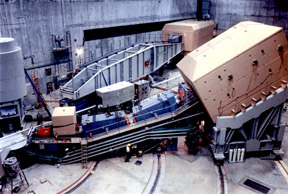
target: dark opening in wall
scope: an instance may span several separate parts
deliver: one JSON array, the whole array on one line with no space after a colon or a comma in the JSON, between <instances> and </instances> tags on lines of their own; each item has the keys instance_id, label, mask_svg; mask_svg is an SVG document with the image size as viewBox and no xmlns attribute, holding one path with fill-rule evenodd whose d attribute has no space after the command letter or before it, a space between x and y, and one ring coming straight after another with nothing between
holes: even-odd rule
<instances>
[{"instance_id":1,"label":"dark opening in wall","mask_svg":"<svg viewBox=\"0 0 288 194\"><path fill-rule=\"evenodd\" d=\"M162 29L166 23L176 22L181 20L169 20L171 21L166 21L151 23L139 24L122 26L94 29L84 30L84 40L87 41L112 37L122 36L134 34L156 31L162 30Z\"/></svg>"},{"instance_id":2,"label":"dark opening in wall","mask_svg":"<svg viewBox=\"0 0 288 194\"><path fill-rule=\"evenodd\" d=\"M51 68L46 68L45 71L45 75L47 76L51 76L52 73Z\"/></svg>"},{"instance_id":3,"label":"dark opening in wall","mask_svg":"<svg viewBox=\"0 0 288 194\"><path fill-rule=\"evenodd\" d=\"M57 49L53 50L54 61L56 64L69 62L69 48L59 48L61 49Z\"/></svg>"}]
</instances>

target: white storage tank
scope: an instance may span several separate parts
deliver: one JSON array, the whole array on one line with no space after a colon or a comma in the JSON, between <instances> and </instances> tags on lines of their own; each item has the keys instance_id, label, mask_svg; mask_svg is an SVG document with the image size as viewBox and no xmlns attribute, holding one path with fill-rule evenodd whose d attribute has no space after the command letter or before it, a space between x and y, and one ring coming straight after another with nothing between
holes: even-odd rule
<instances>
[{"instance_id":1,"label":"white storage tank","mask_svg":"<svg viewBox=\"0 0 288 194\"><path fill-rule=\"evenodd\" d=\"M23 58L21 52L21 48L17 46L15 40L11 38L0 37L0 103L12 101L20 99L26 95L26 89L25 76L23 66Z\"/></svg>"}]
</instances>

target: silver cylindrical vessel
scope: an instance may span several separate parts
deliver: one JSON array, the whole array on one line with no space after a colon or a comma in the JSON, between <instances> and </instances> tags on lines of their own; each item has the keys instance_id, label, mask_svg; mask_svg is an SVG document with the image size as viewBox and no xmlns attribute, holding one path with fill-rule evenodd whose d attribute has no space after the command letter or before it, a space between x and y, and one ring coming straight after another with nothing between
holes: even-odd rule
<instances>
[{"instance_id":1,"label":"silver cylindrical vessel","mask_svg":"<svg viewBox=\"0 0 288 194\"><path fill-rule=\"evenodd\" d=\"M0 37L0 103L12 101L20 99L26 95L26 86L25 79L23 58L21 52L21 48L16 46L16 41L12 38L6 38Z\"/></svg>"}]
</instances>

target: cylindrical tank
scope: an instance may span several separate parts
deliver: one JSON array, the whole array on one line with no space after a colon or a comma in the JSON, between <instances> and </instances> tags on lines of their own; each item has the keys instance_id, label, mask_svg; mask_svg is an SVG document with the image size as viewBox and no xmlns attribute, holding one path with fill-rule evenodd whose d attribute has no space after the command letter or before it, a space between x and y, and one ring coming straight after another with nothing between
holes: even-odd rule
<instances>
[{"instance_id":1,"label":"cylindrical tank","mask_svg":"<svg viewBox=\"0 0 288 194\"><path fill-rule=\"evenodd\" d=\"M18 174L20 170L19 164L16 157L11 157L7 159L6 159L3 164L6 175L7 176L11 178L15 178Z\"/></svg>"},{"instance_id":2,"label":"cylindrical tank","mask_svg":"<svg viewBox=\"0 0 288 194\"><path fill-rule=\"evenodd\" d=\"M21 98L26 95L26 87L24 70L23 63L23 58L21 52L21 48L16 46L16 41L12 38L6 38L0 37L0 103L17 100Z\"/></svg>"}]
</instances>

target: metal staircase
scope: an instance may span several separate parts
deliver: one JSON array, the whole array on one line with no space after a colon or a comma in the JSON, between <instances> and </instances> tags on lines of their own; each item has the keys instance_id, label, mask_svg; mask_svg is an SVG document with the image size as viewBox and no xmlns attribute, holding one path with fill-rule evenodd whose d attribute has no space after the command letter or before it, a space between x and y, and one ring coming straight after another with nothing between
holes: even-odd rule
<instances>
[{"instance_id":1,"label":"metal staircase","mask_svg":"<svg viewBox=\"0 0 288 194\"><path fill-rule=\"evenodd\" d=\"M87 147L87 141L85 140L81 140L81 160L82 168L86 168L87 170L88 166L88 162Z\"/></svg>"},{"instance_id":2,"label":"metal staircase","mask_svg":"<svg viewBox=\"0 0 288 194\"><path fill-rule=\"evenodd\" d=\"M142 44L136 44L117 52L118 53L112 53L99 61L92 63L82 70L71 80L61 88L61 91L64 96L74 100L76 100L95 92L96 89L100 88L123 81L134 81L157 70L174 57L184 50L183 43L144 43Z\"/></svg>"}]
</instances>

